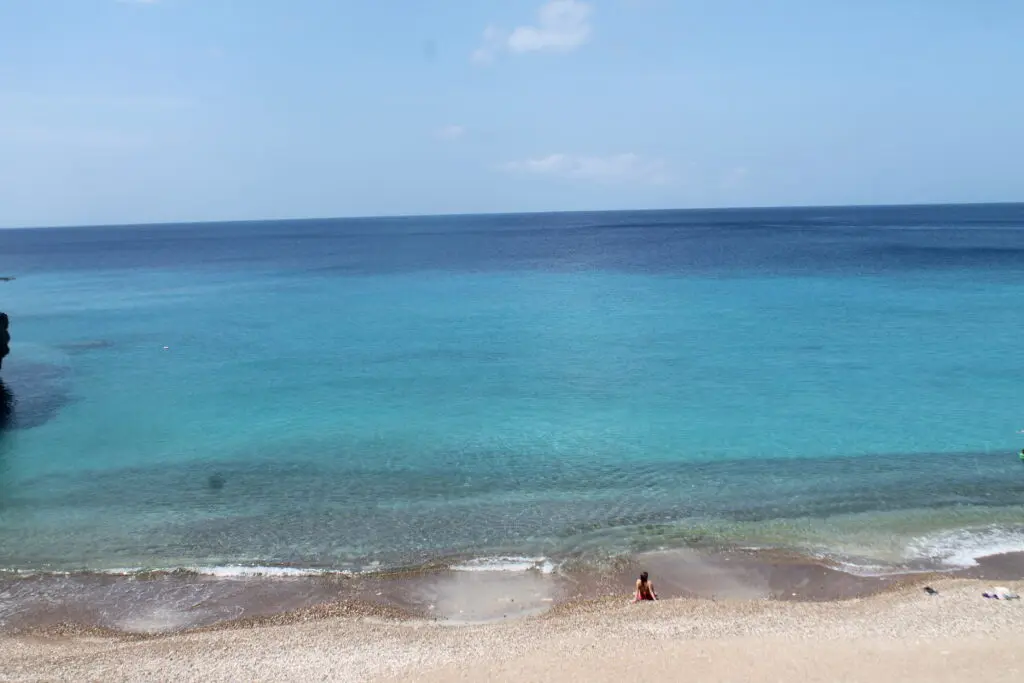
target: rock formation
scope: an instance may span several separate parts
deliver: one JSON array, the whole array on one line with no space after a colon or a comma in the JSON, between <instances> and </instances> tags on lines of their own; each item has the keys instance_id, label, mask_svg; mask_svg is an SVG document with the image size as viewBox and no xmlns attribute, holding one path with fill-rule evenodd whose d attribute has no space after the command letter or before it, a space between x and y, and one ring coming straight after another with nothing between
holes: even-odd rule
<instances>
[{"instance_id":1,"label":"rock formation","mask_svg":"<svg viewBox=\"0 0 1024 683\"><path fill-rule=\"evenodd\" d=\"M9 354L9 343L10 339L9 328L9 319L6 313L0 312L0 368L2 368L3 359Z\"/></svg>"}]
</instances>

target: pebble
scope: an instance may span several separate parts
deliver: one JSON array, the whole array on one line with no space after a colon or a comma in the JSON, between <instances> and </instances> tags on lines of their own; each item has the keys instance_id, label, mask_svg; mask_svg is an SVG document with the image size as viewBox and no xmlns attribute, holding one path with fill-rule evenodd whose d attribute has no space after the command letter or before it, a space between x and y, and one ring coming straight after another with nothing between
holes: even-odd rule
<instances>
[{"instance_id":1,"label":"pebble","mask_svg":"<svg viewBox=\"0 0 1024 683\"><path fill-rule=\"evenodd\" d=\"M565 642L600 651L610 642L639 640L656 645L658 641L699 641L743 637L782 637L788 640L815 642L864 638L927 642L931 639L1024 631L1024 609L1017 603L997 603L980 598L981 583L961 580L937 583L944 597L939 602L912 586L857 601L804 603L798 602L673 599L638 608L617 597L558 605L543 616L484 625L453 627L407 617L391 607L369 604L321 604L299 613L256 618L173 636L123 636L97 630L69 629L35 636L0 636L0 658L4 663L4 680L202 681L306 681L310 680L359 681L379 678L408 679L410 674L475 661L504 661L543 647L564 647Z\"/></svg>"}]
</instances>

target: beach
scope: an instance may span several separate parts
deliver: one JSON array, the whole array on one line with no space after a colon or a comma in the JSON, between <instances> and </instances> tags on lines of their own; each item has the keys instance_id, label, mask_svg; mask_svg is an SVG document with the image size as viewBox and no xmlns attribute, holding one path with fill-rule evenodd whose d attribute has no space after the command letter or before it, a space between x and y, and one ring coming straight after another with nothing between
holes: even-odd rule
<instances>
[{"instance_id":1,"label":"beach","mask_svg":"<svg viewBox=\"0 0 1024 683\"><path fill-rule=\"evenodd\" d=\"M0 3L0 681L545 681L1024 682L1024 207L1024 90L1009 87L1024 67L1024 2L696 3L620 0L431 3L235 2L132 0Z\"/></svg>"},{"instance_id":2,"label":"beach","mask_svg":"<svg viewBox=\"0 0 1024 683\"><path fill-rule=\"evenodd\" d=\"M13 339L0 387L10 411L0 431L0 675L12 680L447 680L676 679L682 669L703 680L814 679L958 678L1008 675L1019 603L983 600L981 591L1024 580L1019 330L1024 328L1024 205L654 211L306 220L0 231L0 271L18 276L3 288ZM649 571L664 602L654 605L625 604L639 572Z\"/></svg>"},{"instance_id":3,"label":"beach","mask_svg":"<svg viewBox=\"0 0 1024 683\"><path fill-rule=\"evenodd\" d=\"M1018 647L1024 612L1020 601L987 600L980 595L991 584L975 579L944 579L930 583L939 595L928 595L919 580L868 597L821 601L674 598L646 604L630 604L625 596L566 603L543 615L502 622L456 625L389 614L357 613L353 616L294 615L279 625L256 621L189 633L152 637L80 632L9 635L0 639L0 655L5 663L0 678L6 681L74 680L279 681L479 681L659 681L682 680L720 681L1020 681L1024 658ZM1009 590L1024 591L1022 582L1008 582Z\"/></svg>"}]
</instances>

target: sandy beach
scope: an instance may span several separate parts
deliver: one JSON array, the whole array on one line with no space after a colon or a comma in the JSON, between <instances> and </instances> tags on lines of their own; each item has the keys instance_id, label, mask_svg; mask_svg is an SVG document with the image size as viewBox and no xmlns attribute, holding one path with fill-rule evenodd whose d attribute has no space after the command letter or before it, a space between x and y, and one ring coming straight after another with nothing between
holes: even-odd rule
<instances>
[{"instance_id":1,"label":"sandy beach","mask_svg":"<svg viewBox=\"0 0 1024 683\"><path fill-rule=\"evenodd\" d=\"M920 582L911 582L872 596L826 601L676 598L636 606L623 597L564 602L543 615L482 624L460 624L402 617L398 614L346 606L342 611L325 609L171 635L151 636L53 632L2 636L0 681L304 681L319 680L342 681L674 681L1020 681L1024 675L1024 655L1018 644L1024 624L1024 604L1019 600L988 600L981 595L992 583L973 579L946 579L931 583L939 595L928 595ZM1024 591L1024 582L1002 582L1013 591Z\"/></svg>"}]
</instances>

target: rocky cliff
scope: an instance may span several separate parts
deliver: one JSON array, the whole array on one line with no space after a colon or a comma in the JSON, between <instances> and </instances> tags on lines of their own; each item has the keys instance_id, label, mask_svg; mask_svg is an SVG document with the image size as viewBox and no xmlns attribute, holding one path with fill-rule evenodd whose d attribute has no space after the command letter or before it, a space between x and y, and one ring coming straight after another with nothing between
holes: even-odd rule
<instances>
[{"instance_id":1,"label":"rocky cliff","mask_svg":"<svg viewBox=\"0 0 1024 683\"><path fill-rule=\"evenodd\" d=\"M9 353L9 343L10 339L9 328L9 319L6 313L0 312L0 368L2 368L3 360Z\"/></svg>"}]
</instances>

